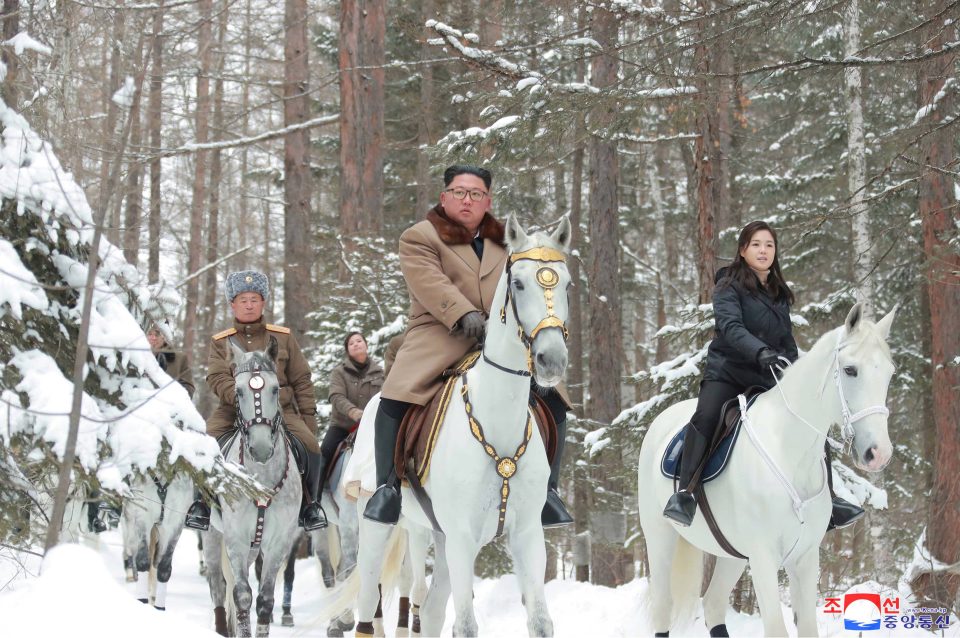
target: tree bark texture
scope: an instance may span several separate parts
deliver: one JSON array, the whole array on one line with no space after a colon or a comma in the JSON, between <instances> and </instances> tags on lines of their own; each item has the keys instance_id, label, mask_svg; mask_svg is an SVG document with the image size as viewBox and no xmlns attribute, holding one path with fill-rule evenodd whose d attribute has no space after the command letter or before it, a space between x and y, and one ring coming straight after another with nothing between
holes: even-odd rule
<instances>
[{"instance_id":1,"label":"tree bark texture","mask_svg":"<svg viewBox=\"0 0 960 638\"><path fill-rule=\"evenodd\" d=\"M590 195L590 248L588 267L591 324L589 369L590 389L588 414L601 424L609 424L620 410L622 334L620 280L620 240L618 206L619 167L616 143L604 137L617 114L617 103L608 98L594 108L590 115ZM621 450L616 446L607 446L593 470L593 477L605 491L603 499L595 499L591 516L592 548L591 575L594 583L613 586L625 583L633 577L628 553L624 551L620 534L625 531L623 486L616 475L622 465ZM616 47L618 39L618 22L616 16L606 9L595 8L592 14L592 34L603 50L591 62L592 85L602 90L616 85L619 62Z\"/></svg>"},{"instance_id":2,"label":"tree bark texture","mask_svg":"<svg viewBox=\"0 0 960 638\"><path fill-rule=\"evenodd\" d=\"M922 63L919 75L919 100L921 107L931 107L921 122L926 133L920 144L922 166L919 185L919 212L921 221L930 313L933 379L932 384L933 417L936 430L936 450L931 507L926 535L926 549L933 560L948 565L956 565L960 558L960 482L957 478L960 465L960 314L960 254L956 249L958 208L954 182L949 172L956 169L951 163L956 139L952 128L943 124L954 111L955 98L952 92L941 92L947 79L953 77L957 56L953 51ZM955 567L951 570L928 572L914 581L914 590L926 600L956 610L960 585L960 574ZM922 43L922 49L941 50L945 44L955 40L955 24L934 20L934 29ZM921 15L931 15L946 8L945 0L918 7Z\"/></svg>"},{"instance_id":3,"label":"tree bark texture","mask_svg":"<svg viewBox=\"0 0 960 638\"><path fill-rule=\"evenodd\" d=\"M158 0L158 7L153 14L152 38L151 42L152 58L151 77L148 110L150 145L154 155L149 162L150 182L150 192L148 226L148 282L153 283L159 282L159 261L161 214L161 159L159 154L162 144L162 111L164 0Z\"/></svg>"},{"instance_id":4,"label":"tree bark texture","mask_svg":"<svg viewBox=\"0 0 960 638\"><path fill-rule=\"evenodd\" d=\"M285 206L284 242L286 251L284 274L284 321L302 343L307 327L306 315L313 309L311 302L312 232L310 221L310 208L312 192L312 175L310 169L310 139L308 129L289 132L284 136ZM284 126L301 123L309 119L308 17L306 0L285 0L285 41Z\"/></svg>"},{"instance_id":5,"label":"tree bark texture","mask_svg":"<svg viewBox=\"0 0 960 638\"><path fill-rule=\"evenodd\" d=\"M704 17L696 21L695 32L696 45L694 50L697 93L696 127L698 134L694 144L693 166L696 177L696 191L698 230L698 248L699 304L710 303L712 296L713 282L716 269L716 228L719 204L718 191L722 189L723 180L719 158L720 140L718 105L718 95L715 85L717 80L711 80L708 75L711 71L711 55L707 19ZM701 15L709 13L713 5L713 0L698 0Z\"/></svg>"}]
</instances>

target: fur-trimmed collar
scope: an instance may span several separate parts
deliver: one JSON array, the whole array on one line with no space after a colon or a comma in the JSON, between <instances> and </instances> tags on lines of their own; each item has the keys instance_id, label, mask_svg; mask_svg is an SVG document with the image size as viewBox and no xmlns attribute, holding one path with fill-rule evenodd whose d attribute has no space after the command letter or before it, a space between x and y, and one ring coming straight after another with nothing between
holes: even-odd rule
<instances>
[{"instance_id":1,"label":"fur-trimmed collar","mask_svg":"<svg viewBox=\"0 0 960 638\"><path fill-rule=\"evenodd\" d=\"M443 242L447 244L468 244L474 239L473 235L463 226L455 222L448 217L440 204L438 204L427 213L426 219L434 226ZM501 245L504 245L505 230L503 224L497 220L488 212L483 218L479 227L479 233L480 237L491 240Z\"/></svg>"}]
</instances>

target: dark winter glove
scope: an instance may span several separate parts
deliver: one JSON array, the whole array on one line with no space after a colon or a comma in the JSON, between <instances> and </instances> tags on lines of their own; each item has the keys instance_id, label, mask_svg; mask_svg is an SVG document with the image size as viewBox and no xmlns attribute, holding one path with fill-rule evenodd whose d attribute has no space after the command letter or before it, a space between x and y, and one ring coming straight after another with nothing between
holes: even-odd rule
<instances>
[{"instance_id":1,"label":"dark winter glove","mask_svg":"<svg viewBox=\"0 0 960 638\"><path fill-rule=\"evenodd\" d=\"M475 339L479 341L483 338L485 331L485 320L482 314L478 311L471 311L459 319L458 323L464 336Z\"/></svg>"},{"instance_id":2,"label":"dark winter glove","mask_svg":"<svg viewBox=\"0 0 960 638\"><path fill-rule=\"evenodd\" d=\"M776 368L783 365L783 361L780 359L787 360L782 354L771 348L765 347L758 352L757 361L762 370L765 372L771 367Z\"/></svg>"}]
</instances>

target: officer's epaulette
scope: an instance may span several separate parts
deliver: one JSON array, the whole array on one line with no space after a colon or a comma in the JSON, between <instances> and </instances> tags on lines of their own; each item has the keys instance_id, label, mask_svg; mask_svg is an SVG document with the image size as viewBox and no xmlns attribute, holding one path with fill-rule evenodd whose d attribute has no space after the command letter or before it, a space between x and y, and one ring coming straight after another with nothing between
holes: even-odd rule
<instances>
[{"instance_id":1,"label":"officer's epaulette","mask_svg":"<svg viewBox=\"0 0 960 638\"><path fill-rule=\"evenodd\" d=\"M266 324L266 328L267 330L284 334L291 334L291 329L286 327L270 324Z\"/></svg>"},{"instance_id":2,"label":"officer's epaulette","mask_svg":"<svg viewBox=\"0 0 960 638\"><path fill-rule=\"evenodd\" d=\"M213 340L216 341L233 335L237 333L237 330L234 328L230 328L223 331L213 336Z\"/></svg>"}]
</instances>

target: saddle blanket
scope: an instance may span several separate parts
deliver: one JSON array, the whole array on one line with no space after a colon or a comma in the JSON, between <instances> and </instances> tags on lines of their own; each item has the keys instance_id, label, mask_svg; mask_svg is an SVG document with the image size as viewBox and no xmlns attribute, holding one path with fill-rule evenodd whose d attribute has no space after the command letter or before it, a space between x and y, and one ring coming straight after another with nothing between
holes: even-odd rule
<instances>
[{"instance_id":1,"label":"saddle blanket","mask_svg":"<svg viewBox=\"0 0 960 638\"><path fill-rule=\"evenodd\" d=\"M737 399L732 399L726 403L721 411L721 424L717 427L724 427L724 423L731 420L728 410L736 408L736 417L735 422L729 424L727 431L709 458L701 476L700 483L708 483L722 473L728 462L739 435L742 423ZM686 427L682 427L673 437L667 446L661 461L661 475L672 480L679 476L680 464ZM752 388L747 391L748 397L748 409L759 394Z\"/></svg>"}]
</instances>

